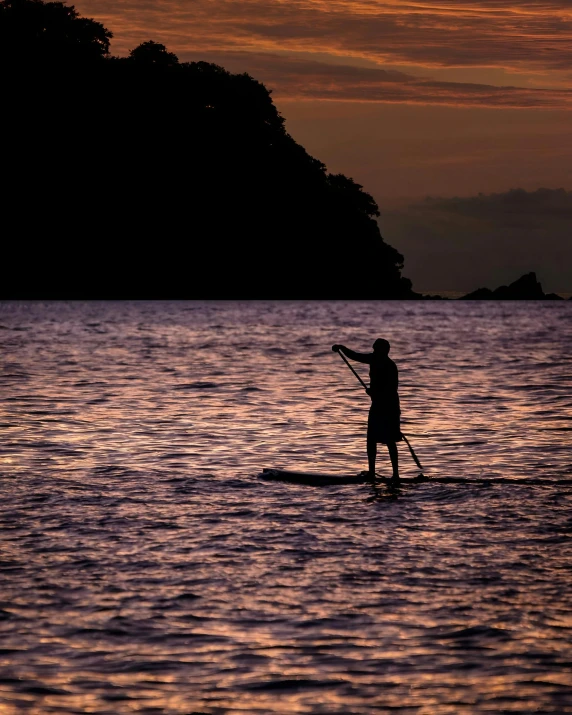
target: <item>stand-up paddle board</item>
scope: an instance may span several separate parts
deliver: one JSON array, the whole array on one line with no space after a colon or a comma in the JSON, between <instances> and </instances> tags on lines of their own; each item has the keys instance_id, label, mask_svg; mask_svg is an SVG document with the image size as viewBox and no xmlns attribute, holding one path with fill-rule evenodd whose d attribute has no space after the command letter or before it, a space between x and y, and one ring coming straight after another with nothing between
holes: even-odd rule
<instances>
[{"instance_id":1,"label":"stand-up paddle board","mask_svg":"<svg viewBox=\"0 0 572 715\"><path fill-rule=\"evenodd\" d=\"M264 469L258 477L268 480L284 481L305 484L317 485L338 484L354 484L365 483L371 480L366 476L361 474L353 475L338 475L308 472L291 471L280 469Z\"/></svg>"},{"instance_id":2,"label":"stand-up paddle board","mask_svg":"<svg viewBox=\"0 0 572 715\"><path fill-rule=\"evenodd\" d=\"M264 469L259 477L267 480L284 481L296 483L315 485L356 484L371 483L371 478L365 473L360 473L355 475L341 474L339 475L320 473L283 470L284 469ZM431 481L421 474L419 477L411 478L402 478L398 481L404 483ZM386 481L377 477L376 481Z\"/></svg>"},{"instance_id":3,"label":"stand-up paddle board","mask_svg":"<svg viewBox=\"0 0 572 715\"><path fill-rule=\"evenodd\" d=\"M398 480L381 477L376 474L375 484L386 484L391 485L432 483L445 484L490 485L511 484L523 486L541 485L545 486L572 485L572 479L563 478L543 479L539 478L525 479L498 477L487 478L455 477L430 477L420 474L414 477L402 477ZM339 475L313 472L293 471L275 468L263 470L258 476L259 478L272 481L279 481L313 485L358 484L372 483L371 479L367 473L363 472L354 475L344 474Z\"/></svg>"}]
</instances>

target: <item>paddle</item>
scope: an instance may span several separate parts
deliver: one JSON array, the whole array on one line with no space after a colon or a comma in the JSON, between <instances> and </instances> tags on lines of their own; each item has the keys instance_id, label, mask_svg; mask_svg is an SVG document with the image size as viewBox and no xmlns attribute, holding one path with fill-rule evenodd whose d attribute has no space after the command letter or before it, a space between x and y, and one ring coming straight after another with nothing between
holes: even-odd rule
<instances>
[{"instance_id":1,"label":"paddle","mask_svg":"<svg viewBox=\"0 0 572 715\"><path fill-rule=\"evenodd\" d=\"M339 349L337 352L347 365L356 377L367 392L368 388L367 386L349 362L343 353ZM419 469L424 470L412 447L405 435L401 431L401 435L406 443L408 447L412 457Z\"/></svg>"},{"instance_id":2,"label":"paddle","mask_svg":"<svg viewBox=\"0 0 572 715\"><path fill-rule=\"evenodd\" d=\"M406 443L408 447L412 457L419 469L423 471L423 468L413 449L406 436L401 431L401 435Z\"/></svg>"},{"instance_id":3,"label":"paddle","mask_svg":"<svg viewBox=\"0 0 572 715\"><path fill-rule=\"evenodd\" d=\"M336 351L344 361L362 385L367 392L368 387L367 386L355 370L341 351Z\"/></svg>"}]
</instances>

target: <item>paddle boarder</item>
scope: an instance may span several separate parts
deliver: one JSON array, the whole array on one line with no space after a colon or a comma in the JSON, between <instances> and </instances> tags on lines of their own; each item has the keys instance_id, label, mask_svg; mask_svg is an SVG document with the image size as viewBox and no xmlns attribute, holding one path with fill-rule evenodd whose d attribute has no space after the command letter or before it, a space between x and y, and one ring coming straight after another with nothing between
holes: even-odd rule
<instances>
[{"instance_id":1,"label":"paddle boarder","mask_svg":"<svg viewBox=\"0 0 572 715\"><path fill-rule=\"evenodd\" d=\"M389 358L390 344L386 339L378 338L373 342L373 353L360 353L352 350L341 344L332 345L332 351L339 352L357 362L369 364L370 384L366 390L372 401L369 412L366 444L368 461L369 475L374 479L378 443L387 444L393 472L392 479L399 480L397 442L402 440L400 425L400 403L398 393L398 369L393 360Z\"/></svg>"}]
</instances>

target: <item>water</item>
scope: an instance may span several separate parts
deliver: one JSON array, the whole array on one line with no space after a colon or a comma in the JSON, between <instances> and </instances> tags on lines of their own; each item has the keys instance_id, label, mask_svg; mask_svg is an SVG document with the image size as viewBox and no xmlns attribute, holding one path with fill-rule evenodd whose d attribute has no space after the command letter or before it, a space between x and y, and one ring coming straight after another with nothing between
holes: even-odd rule
<instances>
[{"instance_id":1,"label":"water","mask_svg":"<svg viewBox=\"0 0 572 715\"><path fill-rule=\"evenodd\" d=\"M97 713L398 713L403 714L572 713L571 581L572 487L572 302L500 303L420 301L416 302L0 303L1 467L0 711L4 714ZM366 485L316 487L266 482L256 476L265 466L351 474L366 468L365 427L369 398L331 346L336 341L366 351L378 335L389 339L400 374L403 428L429 476L464 476L468 483L405 485L395 492ZM401 475L414 477L419 471L400 443ZM386 452L377 461L380 472L391 473ZM499 477L519 479L517 484L494 484Z\"/></svg>"}]
</instances>

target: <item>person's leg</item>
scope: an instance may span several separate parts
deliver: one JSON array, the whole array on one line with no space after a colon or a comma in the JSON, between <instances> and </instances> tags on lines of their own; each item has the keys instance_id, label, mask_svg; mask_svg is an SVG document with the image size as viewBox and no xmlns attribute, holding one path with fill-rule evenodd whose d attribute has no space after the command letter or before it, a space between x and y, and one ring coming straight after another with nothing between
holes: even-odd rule
<instances>
[{"instance_id":1,"label":"person's leg","mask_svg":"<svg viewBox=\"0 0 572 715\"><path fill-rule=\"evenodd\" d=\"M377 451L377 444L375 440L369 436L367 438L367 446L368 468L371 478L375 477L375 471Z\"/></svg>"},{"instance_id":2,"label":"person's leg","mask_svg":"<svg viewBox=\"0 0 572 715\"><path fill-rule=\"evenodd\" d=\"M397 446L396 442L391 442L387 444L391 461L393 473L393 478L399 479L398 460L398 455Z\"/></svg>"}]
</instances>

